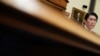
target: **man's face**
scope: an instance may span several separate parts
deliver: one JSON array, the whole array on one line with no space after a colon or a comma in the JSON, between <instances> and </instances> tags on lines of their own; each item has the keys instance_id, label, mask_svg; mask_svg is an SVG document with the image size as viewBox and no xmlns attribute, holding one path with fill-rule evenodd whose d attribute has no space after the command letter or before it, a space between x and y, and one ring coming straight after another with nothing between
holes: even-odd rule
<instances>
[{"instance_id":1,"label":"man's face","mask_svg":"<svg viewBox=\"0 0 100 56\"><path fill-rule=\"evenodd\" d=\"M86 21L85 22L86 25L89 30L93 29L95 26L97 21L95 16L94 15L90 15Z\"/></svg>"}]
</instances>

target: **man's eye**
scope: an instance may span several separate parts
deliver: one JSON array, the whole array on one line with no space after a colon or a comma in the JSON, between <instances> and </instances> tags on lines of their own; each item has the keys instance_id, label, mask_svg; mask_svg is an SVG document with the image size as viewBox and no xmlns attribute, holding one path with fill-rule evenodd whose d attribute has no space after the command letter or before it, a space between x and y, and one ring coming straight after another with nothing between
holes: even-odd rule
<instances>
[{"instance_id":1,"label":"man's eye","mask_svg":"<svg viewBox=\"0 0 100 56\"><path fill-rule=\"evenodd\" d=\"M95 19L94 21L96 21Z\"/></svg>"},{"instance_id":2,"label":"man's eye","mask_svg":"<svg viewBox=\"0 0 100 56\"><path fill-rule=\"evenodd\" d=\"M89 19L92 20L92 19L93 18Z\"/></svg>"}]
</instances>

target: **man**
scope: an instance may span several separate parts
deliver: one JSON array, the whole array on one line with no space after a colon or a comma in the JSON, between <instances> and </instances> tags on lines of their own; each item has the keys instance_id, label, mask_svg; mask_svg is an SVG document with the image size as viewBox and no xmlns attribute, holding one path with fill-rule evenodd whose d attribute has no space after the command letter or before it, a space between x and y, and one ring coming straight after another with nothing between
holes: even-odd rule
<instances>
[{"instance_id":1,"label":"man","mask_svg":"<svg viewBox=\"0 0 100 56\"><path fill-rule=\"evenodd\" d=\"M98 15L96 13L92 12L93 13L87 13L85 16L85 20L84 21L85 25L84 26L86 29L91 31L95 26L97 22L98 18Z\"/></svg>"}]
</instances>

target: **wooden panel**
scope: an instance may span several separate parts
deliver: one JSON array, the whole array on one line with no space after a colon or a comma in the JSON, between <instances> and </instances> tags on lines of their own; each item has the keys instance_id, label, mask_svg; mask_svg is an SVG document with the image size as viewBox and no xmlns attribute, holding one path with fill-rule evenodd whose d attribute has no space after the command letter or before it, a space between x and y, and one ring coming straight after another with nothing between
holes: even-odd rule
<instances>
[{"instance_id":1,"label":"wooden panel","mask_svg":"<svg viewBox=\"0 0 100 56\"><path fill-rule=\"evenodd\" d=\"M52 3L65 9L68 2L68 0L46 0Z\"/></svg>"},{"instance_id":2,"label":"wooden panel","mask_svg":"<svg viewBox=\"0 0 100 56\"><path fill-rule=\"evenodd\" d=\"M30 14L28 15L39 17L40 19L38 20L41 20L55 26L66 31L74 34L79 36L84 39L88 39L87 40L92 42L98 45L100 45L100 38L97 36L88 31L74 21L67 19L64 17L63 16L63 15L58 13L58 11L54 10L54 9L49 7L46 5L35 0L25 0L21 0L21 3L20 0L2 0L3 3L7 5L17 9L24 12L25 13ZM25 2L26 1L26 4L22 2ZM75 26L70 26L73 25ZM81 31L76 31L79 30ZM41 14L40 12L41 10ZM27 4L29 5L26 5ZM29 6L31 7L28 7Z\"/></svg>"}]
</instances>

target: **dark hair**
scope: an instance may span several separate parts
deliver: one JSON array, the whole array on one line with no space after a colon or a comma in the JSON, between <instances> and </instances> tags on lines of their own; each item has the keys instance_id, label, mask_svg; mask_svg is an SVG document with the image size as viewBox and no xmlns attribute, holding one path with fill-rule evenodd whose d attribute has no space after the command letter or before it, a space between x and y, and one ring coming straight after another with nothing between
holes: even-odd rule
<instances>
[{"instance_id":1,"label":"dark hair","mask_svg":"<svg viewBox=\"0 0 100 56\"><path fill-rule=\"evenodd\" d=\"M85 16L85 20L87 20L90 15L92 15L96 17L96 22L98 19L98 15L96 13L92 12L91 13L87 13Z\"/></svg>"}]
</instances>

